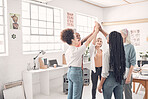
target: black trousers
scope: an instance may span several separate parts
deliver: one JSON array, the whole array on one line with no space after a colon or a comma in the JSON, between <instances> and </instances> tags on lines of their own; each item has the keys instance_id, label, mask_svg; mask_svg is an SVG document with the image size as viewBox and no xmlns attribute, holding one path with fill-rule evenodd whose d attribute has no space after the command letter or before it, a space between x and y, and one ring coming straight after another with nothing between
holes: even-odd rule
<instances>
[{"instance_id":1,"label":"black trousers","mask_svg":"<svg viewBox=\"0 0 148 99\"><path fill-rule=\"evenodd\" d=\"M96 91L98 80L98 76L100 76L100 81L101 79L102 67L95 67L96 71L96 72L95 74L92 70L91 76L92 84L92 99L96 99Z\"/></svg>"}]
</instances>

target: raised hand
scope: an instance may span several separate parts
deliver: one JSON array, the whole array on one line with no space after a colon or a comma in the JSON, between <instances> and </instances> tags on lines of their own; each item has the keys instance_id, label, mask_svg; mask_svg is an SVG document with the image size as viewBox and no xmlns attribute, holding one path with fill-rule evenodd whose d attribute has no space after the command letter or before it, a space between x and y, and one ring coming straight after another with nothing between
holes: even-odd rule
<instances>
[{"instance_id":1,"label":"raised hand","mask_svg":"<svg viewBox=\"0 0 148 99\"><path fill-rule=\"evenodd\" d=\"M100 24L98 22L99 26L99 31L102 31L102 28Z\"/></svg>"},{"instance_id":2,"label":"raised hand","mask_svg":"<svg viewBox=\"0 0 148 99\"><path fill-rule=\"evenodd\" d=\"M98 22L95 21L95 32L97 32L98 34L100 26Z\"/></svg>"}]
</instances>

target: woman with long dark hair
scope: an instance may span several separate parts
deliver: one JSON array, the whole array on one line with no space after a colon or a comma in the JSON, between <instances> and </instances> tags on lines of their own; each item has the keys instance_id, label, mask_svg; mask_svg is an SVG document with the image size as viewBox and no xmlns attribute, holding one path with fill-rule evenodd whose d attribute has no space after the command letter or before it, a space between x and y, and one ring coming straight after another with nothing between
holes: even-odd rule
<instances>
[{"instance_id":1,"label":"woman with long dark hair","mask_svg":"<svg viewBox=\"0 0 148 99\"><path fill-rule=\"evenodd\" d=\"M110 33L109 36L108 40L107 40L109 44L109 50L107 50L104 54L104 60L103 64L104 63L102 67L102 73L101 77L102 76L98 89L98 91L102 93L102 89L103 89L103 93L104 99L111 99L112 93L114 93L115 99L123 99L123 83L125 71L126 64L125 61L125 53L124 49L123 40L121 34L115 31L114 31Z\"/></svg>"}]
</instances>

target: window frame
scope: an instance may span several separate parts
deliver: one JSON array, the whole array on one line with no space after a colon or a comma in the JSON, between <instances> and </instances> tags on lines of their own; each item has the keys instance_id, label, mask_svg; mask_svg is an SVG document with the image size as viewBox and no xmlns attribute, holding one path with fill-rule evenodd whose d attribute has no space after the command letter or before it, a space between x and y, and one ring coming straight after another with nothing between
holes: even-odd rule
<instances>
[{"instance_id":1,"label":"window frame","mask_svg":"<svg viewBox=\"0 0 148 99\"><path fill-rule=\"evenodd\" d=\"M3 15L0 15L1 16L3 17L3 24L0 24L0 26L3 26L3 34L0 34L1 35L5 36L4 37L3 39L4 39L3 45L4 43L3 47L4 45L4 51L2 52L0 52L0 56L8 56L8 39L7 35L8 37L7 30L7 11L6 13L7 9L7 4L6 0L2 0L2 6L0 6L0 8L4 9L2 10L3 12L2 11Z\"/></svg>"},{"instance_id":2,"label":"window frame","mask_svg":"<svg viewBox=\"0 0 148 99\"><path fill-rule=\"evenodd\" d=\"M49 36L55 39L54 40L53 42L49 41L44 42L46 43L42 42L45 44L45 43L49 44L53 44L54 47L52 49L48 49L48 48L47 46L47 50L44 50L48 53L53 52L63 52L64 50L64 45L61 41L59 42L55 42L56 37L57 38L60 38L60 35L56 35L55 32L56 31L61 31L63 28L63 20L62 22L63 18L63 9L56 7L55 7L48 5L38 3L30 1L22 1L22 3L25 2L25 3L29 3L29 7L30 6L32 5L30 4L37 5L38 7L42 6L40 7L44 7L48 8L53 9L53 20L49 22L52 22L53 24L53 35L45 35L43 34L44 35L38 34L31 34L31 27L32 29L31 22L32 18L31 20L31 15L30 13L29 18L23 18L23 17L22 15L22 19L29 19L30 23L30 26L23 26L22 24L22 27L26 27L30 28L30 35L28 35L30 38L31 40L31 36L38 36L39 39L41 36ZM38 40L38 42L32 43L30 39L30 42L26 43L24 42L24 40L22 45L24 46L24 44L28 44L32 45L30 44L38 44L39 48L38 46L39 49L37 50L31 50L31 47L30 48L28 51L24 51L24 47L23 50L23 54L28 54L37 53L42 49L40 49L40 45L43 43ZM59 22L55 22L54 17L55 17L54 13L54 9L57 10L61 11L60 12L60 17L59 15L60 20ZM60 29L58 29L54 27L55 23L61 24L60 25ZM58 44L60 45L60 49L56 49L55 47L57 43ZM31 7L30 7L29 11L31 14ZM24 35L24 34L22 31L22 36L25 36ZM38 29L40 29L39 25L38 24ZM23 10L22 8L22 12L23 14ZM47 28L47 23L46 25ZM47 22L47 18L46 21ZM47 30L46 33L47 34ZM47 15L47 12L46 13ZM38 19L39 21L39 18ZM23 37L22 38L24 39Z\"/></svg>"},{"instance_id":3,"label":"window frame","mask_svg":"<svg viewBox=\"0 0 148 99\"><path fill-rule=\"evenodd\" d=\"M94 18L96 22L97 20L98 22L98 18L95 16L90 15L78 12L76 12L75 25L76 23L76 33L77 31L79 33L80 32L80 33L80 35L84 35L85 34L87 34L83 31L80 31L78 29L77 27L79 27L81 26L77 24L77 15L84 16L88 18L89 17L90 18ZM93 32L88 32L88 35L91 33ZM80 27L85 27L86 26L82 26ZM82 32L84 33L82 34L81 33ZM83 36L84 37L85 37L87 36ZM86 27L88 27L87 25ZM81 38L83 37L81 36ZM87 19L87 21L88 21L88 20ZM92 29L92 31L93 31L93 30Z\"/></svg>"}]
</instances>

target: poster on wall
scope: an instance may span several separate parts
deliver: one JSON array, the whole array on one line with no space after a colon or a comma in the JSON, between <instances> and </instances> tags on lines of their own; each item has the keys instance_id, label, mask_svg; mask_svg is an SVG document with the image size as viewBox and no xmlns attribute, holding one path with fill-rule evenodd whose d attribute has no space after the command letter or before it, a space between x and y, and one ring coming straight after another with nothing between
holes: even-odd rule
<instances>
[{"instance_id":1,"label":"poster on wall","mask_svg":"<svg viewBox=\"0 0 148 99\"><path fill-rule=\"evenodd\" d=\"M20 29L20 25L19 27L20 21L20 14L18 14L10 13L10 29Z\"/></svg>"},{"instance_id":2,"label":"poster on wall","mask_svg":"<svg viewBox=\"0 0 148 99\"><path fill-rule=\"evenodd\" d=\"M72 13L67 12L67 26L72 27L74 27L74 14Z\"/></svg>"},{"instance_id":3,"label":"poster on wall","mask_svg":"<svg viewBox=\"0 0 148 99\"><path fill-rule=\"evenodd\" d=\"M131 42L134 46L140 46L140 30L136 29L138 30L130 30Z\"/></svg>"}]
</instances>

